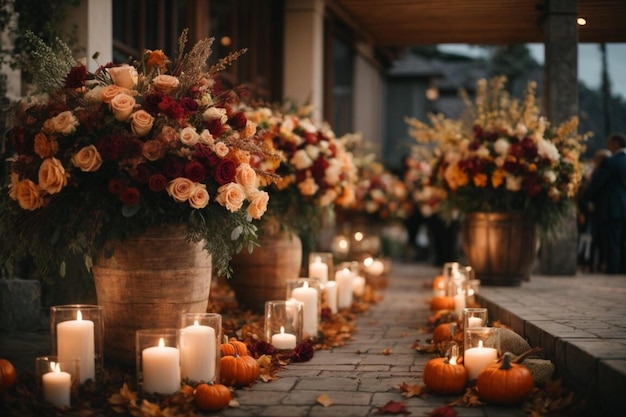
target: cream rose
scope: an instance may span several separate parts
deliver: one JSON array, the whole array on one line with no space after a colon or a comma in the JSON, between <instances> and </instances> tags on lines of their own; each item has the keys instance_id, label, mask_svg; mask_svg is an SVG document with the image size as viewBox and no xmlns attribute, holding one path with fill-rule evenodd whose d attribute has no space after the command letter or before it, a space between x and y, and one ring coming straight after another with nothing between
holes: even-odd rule
<instances>
[{"instance_id":1,"label":"cream rose","mask_svg":"<svg viewBox=\"0 0 626 417\"><path fill-rule=\"evenodd\" d=\"M257 124L247 119L246 124L246 125L242 134L244 138L248 138L253 136L256 132Z\"/></svg>"},{"instance_id":2,"label":"cream rose","mask_svg":"<svg viewBox=\"0 0 626 417\"><path fill-rule=\"evenodd\" d=\"M103 101L102 98L102 91L104 87L100 86L97 86L87 91L84 98L90 101L97 102L99 103Z\"/></svg>"},{"instance_id":3,"label":"cream rose","mask_svg":"<svg viewBox=\"0 0 626 417\"><path fill-rule=\"evenodd\" d=\"M175 77L170 75L162 74L154 78L152 82L155 89L165 95L169 95L177 88L179 84L179 80Z\"/></svg>"},{"instance_id":4,"label":"cream rose","mask_svg":"<svg viewBox=\"0 0 626 417\"><path fill-rule=\"evenodd\" d=\"M189 146L193 146L198 143L199 139L199 135L195 129L196 128L190 127L192 126L188 126L184 128L183 128L180 133L180 141L185 145Z\"/></svg>"},{"instance_id":5,"label":"cream rose","mask_svg":"<svg viewBox=\"0 0 626 417\"><path fill-rule=\"evenodd\" d=\"M161 159L165 154L165 146L161 141L157 140L149 140L144 142L142 148L142 154L147 160L151 161L155 161Z\"/></svg>"},{"instance_id":6,"label":"cream rose","mask_svg":"<svg viewBox=\"0 0 626 417\"><path fill-rule=\"evenodd\" d=\"M312 166L313 162L306 152L307 151L301 150L297 150L294 154L290 161L296 168L296 169L301 170L306 169Z\"/></svg>"},{"instance_id":7,"label":"cream rose","mask_svg":"<svg viewBox=\"0 0 626 417\"><path fill-rule=\"evenodd\" d=\"M248 196L250 203L247 209L247 213L254 219L260 219L266 211L269 200L269 195L266 191L256 190Z\"/></svg>"},{"instance_id":8,"label":"cream rose","mask_svg":"<svg viewBox=\"0 0 626 417\"><path fill-rule=\"evenodd\" d=\"M102 163L102 159L97 149L94 145L89 145L79 150L72 158L72 163L83 171L86 172L92 172L96 171L101 167Z\"/></svg>"},{"instance_id":9,"label":"cream rose","mask_svg":"<svg viewBox=\"0 0 626 417\"><path fill-rule=\"evenodd\" d=\"M115 85L127 89L132 89L137 83L138 79L138 75L137 71L133 66L127 65L120 65L122 66L108 68L107 70L111 77Z\"/></svg>"},{"instance_id":10,"label":"cream rose","mask_svg":"<svg viewBox=\"0 0 626 417\"><path fill-rule=\"evenodd\" d=\"M209 130L205 129L200 133L199 140L200 142L204 144L212 146L214 143L214 139Z\"/></svg>"},{"instance_id":11,"label":"cream rose","mask_svg":"<svg viewBox=\"0 0 626 417\"><path fill-rule=\"evenodd\" d=\"M230 150L228 146L224 143L222 142L218 142L214 144L214 148L213 150L216 154L218 157L223 158L228 154Z\"/></svg>"},{"instance_id":12,"label":"cream rose","mask_svg":"<svg viewBox=\"0 0 626 417\"><path fill-rule=\"evenodd\" d=\"M193 188L190 194L189 198L189 202L190 206L196 209L200 209L206 207L209 202L209 195L205 184L196 183Z\"/></svg>"},{"instance_id":13,"label":"cream rose","mask_svg":"<svg viewBox=\"0 0 626 417\"><path fill-rule=\"evenodd\" d=\"M131 115L129 120L131 124L131 128L134 134L140 137L147 135L151 131L154 121L154 117L144 110L138 110Z\"/></svg>"},{"instance_id":14,"label":"cream rose","mask_svg":"<svg viewBox=\"0 0 626 417\"><path fill-rule=\"evenodd\" d=\"M42 163L39 169L38 178L39 186L44 190L50 194L54 194L60 192L67 183L67 176L64 168L60 161L55 158L47 158Z\"/></svg>"},{"instance_id":15,"label":"cream rose","mask_svg":"<svg viewBox=\"0 0 626 417\"><path fill-rule=\"evenodd\" d=\"M16 199L21 207L26 210L34 210L40 208L43 204L43 200L42 191L33 181L29 180L25 180L17 183L15 193Z\"/></svg>"},{"instance_id":16,"label":"cream rose","mask_svg":"<svg viewBox=\"0 0 626 417\"><path fill-rule=\"evenodd\" d=\"M193 191L194 187L194 183L190 180L186 178L180 177L169 182L166 188L168 193L175 201L180 202L184 202L188 200Z\"/></svg>"},{"instance_id":17,"label":"cream rose","mask_svg":"<svg viewBox=\"0 0 626 417\"><path fill-rule=\"evenodd\" d=\"M133 112L135 104L135 100L132 96L125 94L118 94L117 96L113 97L109 104L111 110L114 114L115 119L122 122L125 122L129 120L129 118Z\"/></svg>"},{"instance_id":18,"label":"cream rose","mask_svg":"<svg viewBox=\"0 0 626 417\"><path fill-rule=\"evenodd\" d=\"M256 171L247 163L243 163L237 167L235 176L236 182L243 186L248 193L251 189L256 187L258 182L257 177Z\"/></svg>"},{"instance_id":19,"label":"cream rose","mask_svg":"<svg viewBox=\"0 0 626 417\"><path fill-rule=\"evenodd\" d=\"M53 132L59 133L64 135L68 135L74 132L79 123L77 119L71 111L65 111L50 119L50 123L49 128L51 128Z\"/></svg>"},{"instance_id":20,"label":"cream rose","mask_svg":"<svg viewBox=\"0 0 626 417\"><path fill-rule=\"evenodd\" d=\"M226 113L226 109L222 108L213 107L209 107L208 109L204 111L203 116L204 121L209 121L219 119L221 124L226 124L228 120L228 117Z\"/></svg>"},{"instance_id":21,"label":"cream rose","mask_svg":"<svg viewBox=\"0 0 626 417\"><path fill-rule=\"evenodd\" d=\"M106 103L110 103L111 100L118 95L121 94L125 93L127 90L115 85L108 85L106 86L100 90L100 97L101 101Z\"/></svg>"},{"instance_id":22,"label":"cream rose","mask_svg":"<svg viewBox=\"0 0 626 417\"><path fill-rule=\"evenodd\" d=\"M235 183L229 183L222 186L218 188L218 195L215 200L221 205L231 212L235 212L241 208L246 197L245 191L243 187L239 184Z\"/></svg>"}]
</instances>

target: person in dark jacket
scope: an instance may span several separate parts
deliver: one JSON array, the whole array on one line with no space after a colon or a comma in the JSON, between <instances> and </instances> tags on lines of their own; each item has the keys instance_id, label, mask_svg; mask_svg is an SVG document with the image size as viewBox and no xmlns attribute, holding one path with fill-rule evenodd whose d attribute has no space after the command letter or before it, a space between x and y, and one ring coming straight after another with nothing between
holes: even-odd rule
<instances>
[{"instance_id":1,"label":"person in dark jacket","mask_svg":"<svg viewBox=\"0 0 626 417\"><path fill-rule=\"evenodd\" d=\"M609 157L604 159L594 172L587 188L588 199L594 203L596 219L605 232L606 240L606 257L606 274L626 274L626 135L619 133L614 133L608 136L607 147L613 154Z\"/></svg>"}]
</instances>

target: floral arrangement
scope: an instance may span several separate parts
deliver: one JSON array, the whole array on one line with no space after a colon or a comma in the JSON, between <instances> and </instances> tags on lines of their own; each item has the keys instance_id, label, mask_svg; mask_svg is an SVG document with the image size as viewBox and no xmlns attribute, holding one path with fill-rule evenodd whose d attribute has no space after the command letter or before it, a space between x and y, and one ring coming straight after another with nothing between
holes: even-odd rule
<instances>
[{"instance_id":1,"label":"floral arrangement","mask_svg":"<svg viewBox=\"0 0 626 417\"><path fill-rule=\"evenodd\" d=\"M422 147L429 143L437 144L433 152L431 185L442 189L446 196L441 209L450 213L453 209L465 213L479 211L521 211L538 226L545 236L552 236L557 229L560 221L571 207L581 181L582 169L580 157L587 135L577 134L578 119L574 117L558 126L552 127L542 115L536 102L536 82L529 82L522 100L512 99L505 89L507 79L501 75L490 80L481 79L477 83L476 97L473 102L462 92L466 105L466 113L458 120L451 120L439 115L430 115L430 126L415 119L407 119L410 133Z\"/></svg>"},{"instance_id":2,"label":"floral arrangement","mask_svg":"<svg viewBox=\"0 0 626 417\"><path fill-rule=\"evenodd\" d=\"M283 157L280 161L267 159L259 161L258 167L262 170L276 173L280 177L266 188L271 197L267 217L279 218L282 225L313 243L322 225L324 211L336 206L343 207L348 206L354 199L354 187L357 173L352 154L348 151L342 138L337 138L330 126L323 123L318 123L311 118L309 108L283 109L266 106L256 106L247 108L245 114L247 119L255 123L260 137L264 139L264 146L280 152Z\"/></svg>"},{"instance_id":3,"label":"floral arrangement","mask_svg":"<svg viewBox=\"0 0 626 417\"><path fill-rule=\"evenodd\" d=\"M33 47L29 69L44 95L40 99L30 98L17 104L14 114L14 125L8 134L14 155L11 159L10 184L2 193L0 229L4 242L0 251L0 261L10 266L22 255L32 255L38 278L45 278L59 270L62 276L68 253L83 253L88 268L106 241L124 238L152 227L174 224L186 226L188 240L203 243L219 273L229 276L229 256L245 247L252 248L258 236L255 221L263 217L270 196L260 188L261 181L270 182L273 177L251 166L253 160L276 157L273 152L263 148L256 136L256 125L238 108L239 98L234 91L220 89L216 79L217 73L238 58L245 50L233 53L208 69L207 60L211 52L212 38L199 41L186 54L187 31L180 36L178 57L171 61L161 50L146 50L137 62L121 64L109 63L90 73L83 62L76 62L68 47L60 41L48 46L31 33L27 36Z\"/></svg>"},{"instance_id":4,"label":"floral arrangement","mask_svg":"<svg viewBox=\"0 0 626 417\"><path fill-rule=\"evenodd\" d=\"M406 158L404 162L404 167L403 180L411 201L424 217L429 217L439 212L443 203L447 196L446 190L441 187L432 184L432 169L431 162L433 158L433 151L423 146L413 146L410 153Z\"/></svg>"},{"instance_id":5,"label":"floral arrangement","mask_svg":"<svg viewBox=\"0 0 626 417\"><path fill-rule=\"evenodd\" d=\"M402 179L385 168L383 164L375 160L375 155L371 154L357 159L358 177L355 193L355 203L348 208L352 212L363 213L374 221L388 223L404 219L408 217L413 209L407 186Z\"/></svg>"}]
</instances>

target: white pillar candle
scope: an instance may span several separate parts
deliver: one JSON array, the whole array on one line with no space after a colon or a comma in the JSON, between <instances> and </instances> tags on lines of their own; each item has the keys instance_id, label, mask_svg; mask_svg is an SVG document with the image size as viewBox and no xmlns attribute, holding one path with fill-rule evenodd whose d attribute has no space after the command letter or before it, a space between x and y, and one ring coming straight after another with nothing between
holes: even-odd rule
<instances>
[{"instance_id":1,"label":"white pillar candle","mask_svg":"<svg viewBox=\"0 0 626 417\"><path fill-rule=\"evenodd\" d=\"M186 378L192 381L198 381L208 382L213 381L215 376L216 358L216 338L215 331L212 327L198 324L197 319L193 325L188 326L181 330L180 337L181 373L182 379Z\"/></svg>"},{"instance_id":2,"label":"white pillar candle","mask_svg":"<svg viewBox=\"0 0 626 417\"><path fill-rule=\"evenodd\" d=\"M332 314L336 314L338 312L337 301L337 283L334 281L329 281L324 284L324 288L325 298L327 304Z\"/></svg>"},{"instance_id":3,"label":"white pillar candle","mask_svg":"<svg viewBox=\"0 0 626 417\"><path fill-rule=\"evenodd\" d=\"M95 378L94 328L93 321L82 319L82 314L79 309L77 313L77 319L64 321L57 324L57 354L60 362L79 359L80 373L80 382L83 383L87 380Z\"/></svg>"},{"instance_id":4,"label":"white pillar candle","mask_svg":"<svg viewBox=\"0 0 626 417\"><path fill-rule=\"evenodd\" d=\"M353 279L352 284L353 292L354 296L358 297L362 297L364 295L365 289L365 278L360 276L354 276Z\"/></svg>"},{"instance_id":5,"label":"white pillar candle","mask_svg":"<svg viewBox=\"0 0 626 417\"><path fill-rule=\"evenodd\" d=\"M481 327L483 326L482 319L479 317L468 317L468 328L477 327Z\"/></svg>"},{"instance_id":6,"label":"white pillar candle","mask_svg":"<svg viewBox=\"0 0 626 417\"><path fill-rule=\"evenodd\" d=\"M171 394L176 392L180 387L181 382L180 361L180 355L179 348L164 346L164 340L161 338L158 346L146 348L142 352L143 390L147 392L166 394Z\"/></svg>"},{"instance_id":7,"label":"white pillar candle","mask_svg":"<svg viewBox=\"0 0 626 417\"><path fill-rule=\"evenodd\" d=\"M353 298L353 293L352 282L354 275L349 268L344 268L336 272L335 276L335 280L337 283L337 305L338 309L348 308L351 306Z\"/></svg>"},{"instance_id":8,"label":"white pillar candle","mask_svg":"<svg viewBox=\"0 0 626 417\"><path fill-rule=\"evenodd\" d=\"M309 277L314 278L318 278L323 285L328 281L328 265L321 261L321 257L315 257L314 262L309 264Z\"/></svg>"},{"instance_id":9,"label":"white pillar candle","mask_svg":"<svg viewBox=\"0 0 626 417\"><path fill-rule=\"evenodd\" d=\"M466 303L465 294L463 291L459 291L454 297L455 306L455 310L456 314L460 317L462 315L463 311L466 307Z\"/></svg>"},{"instance_id":10,"label":"white pillar candle","mask_svg":"<svg viewBox=\"0 0 626 417\"><path fill-rule=\"evenodd\" d=\"M316 337L318 330L319 304L319 295L317 289L308 286L308 282L305 281L302 287L293 288L291 297L303 303L303 332L310 337Z\"/></svg>"},{"instance_id":11,"label":"white pillar candle","mask_svg":"<svg viewBox=\"0 0 626 417\"><path fill-rule=\"evenodd\" d=\"M69 373L61 371L58 363L52 362L50 365L52 370L42 375L42 387L45 400L53 404L58 407L65 406L70 406L71 375Z\"/></svg>"},{"instance_id":12,"label":"white pillar candle","mask_svg":"<svg viewBox=\"0 0 626 417\"><path fill-rule=\"evenodd\" d=\"M281 326L280 333L274 334L271 339L271 344L277 349L294 349L296 346L296 336L292 334L286 333L284 332L284 328L285 327Z\"/></svg>"},{"instance_id":13,"label":"white pillar candle","mask_svg":"<svg viewBox=\"0 0 626 417\"><path fill-rule=\"evenodd\" d=\"M496 362L497 360L497 349L483 346L482 340L480 340L478 347L466 349L464 353L464 361L463 363L467 370L469 379L471 380L476 379L479 373L487 366Z\"/></svg>"}]
</instances>

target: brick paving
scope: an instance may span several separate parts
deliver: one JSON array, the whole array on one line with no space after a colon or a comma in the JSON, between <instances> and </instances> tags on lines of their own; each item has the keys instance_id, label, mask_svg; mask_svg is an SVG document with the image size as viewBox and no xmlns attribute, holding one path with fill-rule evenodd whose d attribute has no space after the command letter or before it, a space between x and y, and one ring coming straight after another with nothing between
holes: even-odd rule
<instances>
[{"instance_id":1,"label":"brick paving","mask_svg":"<svg viewBox=\"0 0 626 417\"><path fill-rule=\"evenodd\" d=\"M429 316L428 301L431 295L427 284L441 269L427 265L396 262L389 278L389 287L382 291L383 299L358 317L357 330L353 340L341 347L316 352L311 362L290 364L279 373L279 379L268 383L257 382L250 388L236 390L236 398L241 406L210 415L218 417L261 416L286 417L308 416L315 417L361 417L377 415L378 408L391 400L405 402L410 416L424 416L456 397L435 396L404 398L396 388L400 383L422 384L422 370L431 356L416 352L412 345L416 339L424 343L431 335L419 333ZM589 395L592 406L589 415L598 416L622 416L620 403L626 390L626 277L579 274L573 277L556 277L534 276L520 287L482 287L479 301L489 309L490 320L499 320L527 338L532 346L542 346L564 380ZM44 332L0 334L0 355L14 361L18 371L32 369L35 356L49 352L49 338ZM528 415L518 407L488 406L468 408L455 407L459 417L515 417ZM315 401L322 394L328 395L332 405L324 407ZM391 348L391 355L382 353Z\"/></svg>"}]
</instances>

